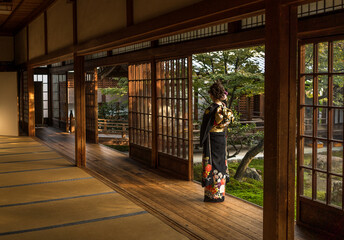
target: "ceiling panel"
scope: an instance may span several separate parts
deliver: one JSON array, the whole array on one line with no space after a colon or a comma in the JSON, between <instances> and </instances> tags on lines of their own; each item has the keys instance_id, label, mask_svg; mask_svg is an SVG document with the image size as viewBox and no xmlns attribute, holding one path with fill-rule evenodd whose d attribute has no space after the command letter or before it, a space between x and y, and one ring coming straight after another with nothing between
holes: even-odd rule
<instances>
[{"instance_id":1,"label":"ceiling panel","mask_svg":"<svg viewBox=\"0 0 344 240\"><path fill-rule=\"evenodd\" d=\"M0 33L5 34L13 34L19 30L27 24L35 16L42 11L52 3L55 2L52 0L13 0L13 5L11 14L6 15L0 14ZM3 0L0 0L0 6L3 1Z\"/></svg>"}]
</instances>

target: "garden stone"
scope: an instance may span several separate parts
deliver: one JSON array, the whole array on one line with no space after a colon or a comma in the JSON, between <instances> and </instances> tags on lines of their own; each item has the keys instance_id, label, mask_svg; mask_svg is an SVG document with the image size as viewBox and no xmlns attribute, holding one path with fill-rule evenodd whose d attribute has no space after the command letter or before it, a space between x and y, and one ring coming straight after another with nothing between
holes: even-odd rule
<instances>
[{"instance_id":1,"label":"garden stone","mask_svg":"<svg viewBox=\"0 0 344 240\"><path fill-rule=\"evenodd\" d=\"M338 181L334 180L333 182L332 180L332 190L333 188L332 193L331 202L341 202L342 200L342 181Z\"/></svg>"},{"instance_id":2,"label":"garden stone","mask_svg":"<svg viewBox=\"0 0 344 240\"><path fill-rule=\"evenodd\" d=\"M317 157L317 167L321 169L326 169L327 165L327 155L325 155L319 154ZM332 156L332 169L341 168L342 164L342 158L338 157Z\"/></svg>"},{"instance_id":3,"label":"garden stone","mask_svg":"<svg viewBox=\"0 0 344 240\"><path fill-rule=\"evenodd\" d=\"M249 178L256 179L254 180L262 181L262 177L261 176L257 171L255 168L247 168L245 173L244 176L244 177Z\"/></svg>"}]
</instances>

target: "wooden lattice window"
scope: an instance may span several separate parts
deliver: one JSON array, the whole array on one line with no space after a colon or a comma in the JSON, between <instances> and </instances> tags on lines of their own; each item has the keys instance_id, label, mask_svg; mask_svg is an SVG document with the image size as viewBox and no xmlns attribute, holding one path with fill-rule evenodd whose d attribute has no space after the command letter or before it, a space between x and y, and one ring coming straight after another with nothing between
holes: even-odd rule
<instances>
[{"instance_id":1,"label":"wooden lattice window","mask_svg":"<svg viewBox=\"0 0 344 240\"><path fill-rule=\"evenodd\" d=\"M188 76L187 58L173 60L161 61L157 63L157 94L158 116L158 151L164 153L184 159L188 159L188 104L188 91L189 87Z\"/></svg>"},{"instance_id":2,"label":"wooden lattice window","mask_svg":"<svg viewBox=\"0 0 344 240\"><path fill-rule=\"evenodd\" d=\"M152 105L151 70L151 63L142 63L138 64L128 65L129 94L129 134L130 144L134 144L143 147L151 149L152 147Z\"/></svg>"},{"instance_id":3,"label":"wooden lattice window","mask_svg":"<svg viewBox=\"0 0 344 240\"><path fill-rule=\"evenodd\" d=\"M56 119L59 119L59 75L54 75L56 74L52 75L52 117Z\"/></svg>"},{"instance_id":4,"label":"wooden lattice window","mask_svg":"<svg viewBox=\"0 0 344 240\"><path fill-rule=\"evenodd\" d=\"M67 96L68 98L67 89L67 81L66 74L53 74L52 77L52 110L53 126L61 129L66 130L67 114L68 107Z\"/></svg>"},{"instance_id":5,"label":"wooden lattice window","mask_svg":"<svg viewBox=\"0 0 344 240\"><path fill-rule=\"evenodd\" d=\"M97 70L94 71L96 72L86 74L85 84L86 116L86 140L89 142L94 143L98 143L98 108L97 93L98 89L97 84Z\"/></svg>"},{"instance_id":6,"label":"wooden lattice window","mask_svg":"<svg viewBox=\"0 0 344 240\"><path fill-rule=\"evenodd\" d=\"M344 173L343 162L343 119L344 103L343 99L344 87L344 40L329 41L306 43L300 46L299 88L300 92L299 103L299 121L298 144L298 184L299 198L337 208L343 209L343 177Z\"/></svg>"}]
</instances>

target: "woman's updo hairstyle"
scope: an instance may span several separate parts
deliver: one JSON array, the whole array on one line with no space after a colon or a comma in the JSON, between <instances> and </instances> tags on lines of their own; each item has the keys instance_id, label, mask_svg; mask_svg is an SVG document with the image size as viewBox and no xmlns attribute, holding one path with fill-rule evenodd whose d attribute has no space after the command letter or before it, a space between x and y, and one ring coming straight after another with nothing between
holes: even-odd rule
<instances>
[{"instance_id":1,"label":"woman's updo hairstyle","mask_svg":"<svg viewBox=\"0 0 344 240\"><path fill-rule=\"evenodd\" d=\"M217 81L213 84L212 84L209 90L209 94L210 94L215 98L219 100L220 100L224 97L225 93L225 90L223 86L220 81Z\"/></svg>"}]
</instances>

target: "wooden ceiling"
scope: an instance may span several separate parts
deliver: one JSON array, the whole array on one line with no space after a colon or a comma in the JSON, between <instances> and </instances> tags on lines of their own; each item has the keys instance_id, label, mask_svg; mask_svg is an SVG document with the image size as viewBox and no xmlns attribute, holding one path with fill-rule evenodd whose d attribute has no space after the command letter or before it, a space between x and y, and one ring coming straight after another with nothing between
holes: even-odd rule
<instances>
[{"instance_id":1,"label":"wooden ceiling","mask_svg":"<svg viewBox=\"0 0 344 240\"><path fill-rule=\"evenodd\" d=\"M54 2L53 0L12 0L13 5L11 13L6 15L4 14L0 14L0 35L13 35L30 22L38 15L42 13L48 6ZM2 2L9 2L0 0L0 6Z\"/></svg>"}]
</instances>

